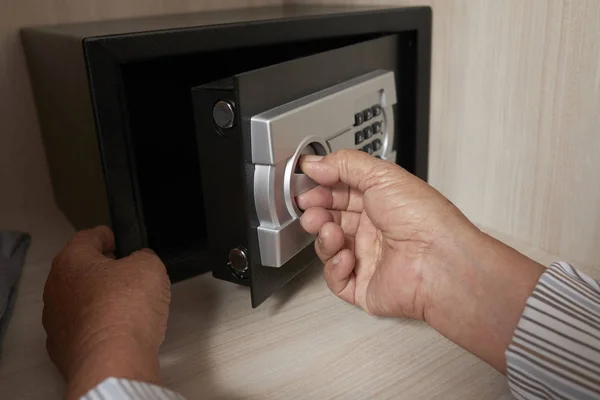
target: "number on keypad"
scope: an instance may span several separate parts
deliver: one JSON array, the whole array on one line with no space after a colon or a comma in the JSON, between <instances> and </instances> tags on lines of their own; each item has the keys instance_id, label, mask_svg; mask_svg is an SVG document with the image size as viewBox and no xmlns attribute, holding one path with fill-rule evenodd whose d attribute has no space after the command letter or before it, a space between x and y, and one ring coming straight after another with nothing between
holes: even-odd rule
<instances>
[{"instance_id":1,"label":"number on keypad","mask_svg":"<svg viewBox=\"0 0 600 400\"><path fill-rule=\"evenodd\" d=\"M383 123L382 118L377 118L383 114L383 108L378 104L358 112L354 116L354 126L359 128L355 133L355 144L357 148L369 154L373 154L381 150L383 146L383 142L381 138L377 138L379 134L383 134ZM381 158L379 154L377 157Z\"/></svg>"}]
</instances>

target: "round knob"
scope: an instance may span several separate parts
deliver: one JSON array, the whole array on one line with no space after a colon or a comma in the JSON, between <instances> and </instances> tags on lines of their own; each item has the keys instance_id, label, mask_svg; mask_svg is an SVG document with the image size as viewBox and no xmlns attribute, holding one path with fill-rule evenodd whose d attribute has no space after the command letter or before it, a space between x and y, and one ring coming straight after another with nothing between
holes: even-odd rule
<instances>
[{"instance_id":1,"label":"round knob","mask_svg":"<svg viewBox=\"0 0 600 400\"><path fill-rule=\"evenodd\" d=\"M232 102L225 100L220 100L216 102L213 108L213 119L216 125L220 128L224 129L228 129L234 126L235 122L235 106Z\"/></svg>"},{"instance_id":2,"label":"round knob","mask_svg":"<svg viewBox=\"0 0 600 400\"><path fill-rule=\"evenodd\" d=\"M228 256L228 262L227 264L231 272L239 279L244 279L248 278L249 274L249 263L248 256L246 250L240 247L237 247L230 250Z\"/></svg>"},{"instance_id":3,"label":"round knob","mask_svg":"<svg viewBox=\"0 0 600 400\"><path fill-rule=\"evenodd\" d=\"M289 213L293 217L298 218L302 213L296 204L295 197L310 190L318 185L300 170L298 163L301 156L311 154L325 156L329 153L328 146L323 139L313 136L302 139L294 155L288 161L284 173L283 193L285 202Z\"/></svg>"}]
</instances>

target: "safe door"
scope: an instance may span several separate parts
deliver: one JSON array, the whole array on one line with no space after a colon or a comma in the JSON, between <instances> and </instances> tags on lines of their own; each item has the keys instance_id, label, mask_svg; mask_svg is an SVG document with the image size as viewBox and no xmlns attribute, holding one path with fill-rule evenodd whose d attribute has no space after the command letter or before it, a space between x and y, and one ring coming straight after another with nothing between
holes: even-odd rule
<instances>
[{"instance_id":1,"label":"safe door","mask_svg":"<svg viewBox=\"0 0 600 400\"><path fill-rule=\"evenodd\" d=\"M373 156L402 164L409 170L414 169L414 104L415 95L414 54L410 51L411 44L396 35L389 35L341 48L242 73L192 89L195 123L208 231L208 252L215 277L251 287L252 306L256 307L315 260L314 237L303 230L299 220L302 212L295 203L295 197L316 185L298 169L298 161L303 154L325 155L341 149L355 149L367 152Z\"/></svg>"}]
</instances>

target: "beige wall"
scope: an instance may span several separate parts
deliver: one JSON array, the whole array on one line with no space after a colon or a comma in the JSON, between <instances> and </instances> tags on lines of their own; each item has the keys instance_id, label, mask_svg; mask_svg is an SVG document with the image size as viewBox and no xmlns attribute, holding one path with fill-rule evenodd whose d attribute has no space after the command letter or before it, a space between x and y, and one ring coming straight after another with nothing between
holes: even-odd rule
<instances>
[{"instance_id":1,"label":"beige wall","mask_svg":"<svg viewBox=\"0 0 600 400\"><path fill-rule=\"evenodd\" d=\"M595 264L600 273L600 0L487 0L373 1L363 0L355 3L400 5L427 4L433 7L434 24L430 166L432 183L455 202L475 222L540 247L571 261L586 265Z\"/></svg>"},{"instance_id":2,"label":"beige wall","mask_svg":"<svg viewBox=\"0 0 600 400\"><path fill-rule=\"evenodd\" d=\"M539 246L568 260L599 265L600 253L600 0L462 0L390 1L385 4L432 4L434 12L433 80L432 95L431 182L454 201L477 223ZM272 0L223 1L129 0L58 1L6 0L0 2L0 225L20 227L17 210L32 212L51 201L49 180L22 53L16 29L25 25L179 12L209 8L276 2Z\"/></svg>"},{"instance_id":3,"label":"beige wall","mask_svg":"<svg viewBox=\"0 0 600 400\"><path fill-rule=\"evenodd\" d=\"M434 1L435 25L431 166L433 183L448 195L476 221L483 225L524 240L571 261L600 266L600 4L598 0L549 1L442 1Z\"/></svg>"}]
</instances>

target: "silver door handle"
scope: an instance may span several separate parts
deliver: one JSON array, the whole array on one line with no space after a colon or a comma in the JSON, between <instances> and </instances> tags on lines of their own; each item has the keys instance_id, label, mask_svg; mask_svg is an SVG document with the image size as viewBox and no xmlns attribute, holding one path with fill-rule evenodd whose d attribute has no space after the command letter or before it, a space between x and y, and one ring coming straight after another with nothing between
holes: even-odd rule
<instances>
[{"instance_id":1,"label":"silver door handle","mask_svg":"<svg viewBox=\"0 0 600 400\"><path fill-rule=\"evenodd\" d=\"M292 177L291 187L293 196L296 197L302 194L311 190L319 185L306 174L299 173L295 173Z\"/></svg>"}]
</instances>

